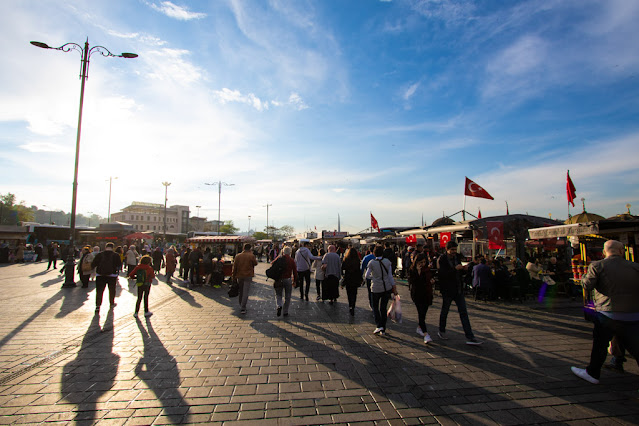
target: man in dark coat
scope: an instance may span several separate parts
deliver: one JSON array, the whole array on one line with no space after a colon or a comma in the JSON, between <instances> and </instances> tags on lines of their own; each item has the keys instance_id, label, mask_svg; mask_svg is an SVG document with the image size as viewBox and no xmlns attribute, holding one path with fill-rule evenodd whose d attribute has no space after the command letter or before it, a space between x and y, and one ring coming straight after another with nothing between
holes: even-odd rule
<instances>
[{"instance_id":1,"label":"man in dark coat","mask_svg":"<svg viewBox=\"0 0 639 426\"><path fill-rule=\"evenodd\" d=\"M466 267L461 264L461 256L457 252L457 243L450 241L446 245L446 253L442 254L437 261L438 275L443 301L440 316L440 320L438 336L443 340L447 340L446 329L447 316L452 302L455 301L467 340L467 345L479 345L483 343L475 338L469 320L464 294L464 288L462 275Z\"/></svg>"}]
</instances>

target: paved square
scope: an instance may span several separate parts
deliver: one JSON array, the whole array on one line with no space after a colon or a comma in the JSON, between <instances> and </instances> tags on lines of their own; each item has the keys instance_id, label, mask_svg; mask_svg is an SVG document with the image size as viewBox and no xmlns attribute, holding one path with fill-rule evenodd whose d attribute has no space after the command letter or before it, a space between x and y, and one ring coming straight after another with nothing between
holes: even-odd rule
<instances>
[{"instance_id":1,"label":"paved square","mask_svg":"<svg viewBox=\"0 0 639 426\"><path fill-rule=\"evenodd\" d=\"M113 425L201 423L278 425L341 424L639 424L639 369L632 358L626 364L626 374L603 370L601 385L590 385L571 374L570 365L585 366L589 357L592 326L583 319L578 302L563 299L517 304L468 301L471 323L477 336L487 342L479 347L467 346L454 305L448 319L450 340L442 341L436 335L441 298L437 297L427 316L427 324L434 341L426 346L415 332L417 315L405 285L398 286L403 299L404 323L390 323L387 337L374 336L372 314L367 302L365 288L360 288L355 316L349 316L344 290L337 304L316 302L313 284L310 302L301 301L295 288L289 317L276 317L272 282L265 283L265 263L258 265L246 315L240 314L237 298L229 299L224 288L198 287L190 290L179 278L167 285L162 274L152 288L149 302L154 316L132 318L138 288L124 278L119 279L117 306L110 312L106 294L100 314L95 316L95 286L61 289L63 278L55 271L44 271L46 263L0 266L0 424L68 423Z\"/></svg>"}]
</instances>

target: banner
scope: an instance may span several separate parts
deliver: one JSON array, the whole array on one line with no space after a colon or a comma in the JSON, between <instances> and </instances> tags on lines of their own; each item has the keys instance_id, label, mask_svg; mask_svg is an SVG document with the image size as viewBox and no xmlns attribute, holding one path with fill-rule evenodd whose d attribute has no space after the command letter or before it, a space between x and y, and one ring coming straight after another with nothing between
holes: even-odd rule
<instances>
[{"instance_id":1,"label":"banner","mask_svg":"<svg viewBox=\"0 0 639 426\"><path fill-rule=\"evenodd\" d=\"M416 233L411 235L407 236L405 240L407 245L416 245L417 239Z\"/></svg>"},{"instance_id":2,"label":"banner","mask_svg":"<svg viewBox=\"0 0 639 426\"><path fill-rule=\"evenodd\" d=\"M492 222L486 222L487 229L488 235L488 249L505 249L506 247L504 241L504 231L503 222L499 221Z\"/></svg>"},{"instance_id":3,"label":"banner","mask_svg":"<svg viewBox=\"0 0 639 426\"><path fill-rule=\"evenodd\" d=\"M494 198L484 189L473 181L466 177L465 186L465 195L474 197L483 198L494 200Z\"/></svg>"},{"instance_id":4,"label":"banner","mask_svg":"<svg viewBox=\"0 0 639 426\"><path fill-rule=\"evenodd\" d=\"M451 241L451 232L443 232L439 234L439 238L440 246L441 248L445 248L447 242Z\"/></svg>"}]
</instances>

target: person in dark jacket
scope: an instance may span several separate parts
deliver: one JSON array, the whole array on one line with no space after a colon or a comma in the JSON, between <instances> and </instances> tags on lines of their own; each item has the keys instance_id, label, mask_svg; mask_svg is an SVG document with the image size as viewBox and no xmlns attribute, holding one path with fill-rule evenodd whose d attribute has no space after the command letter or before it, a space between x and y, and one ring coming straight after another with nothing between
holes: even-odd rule
<instances>
[{"instance_id":1,"label":"person in dark jacket","mask_svg":"<svg viewBox=\"0 0 639 426\"><path fill-rule=\"evenodd\" d=\"M115 300L116 292L116 285L118 277L118 272L121 268L122 264L120 256L114 250L114 244L110 242L106 246L105 251L99 252L92 261L92 267L96 269L96 307L95 312L99 313L105 288L108 284L109 292L110 310L116 306Z\"/></svg>"},{"instance_id":2,"label":"person in dark jacket","mask_svg":"<svg viewBox=\"0 0 639 426\"><path fill-rule=\"evenodd\" d=\"M344 272L343 281L347 293L349 308L349 312L352 317L354 315L357 296L357 292L362 282L362 275L361 273L359 256L356 250L352 248L349 248L342 263L342 271Z\"/></svg>"},{"instance_id":3,"label":"person in dark jacket","mask_svg":"<svg viewBox=\"0 0 639 426\"><path fill-rule=\"evenodd\" d=\"M475 300L483 297L484 300L492 299L493 289L493 277L491 269L486 263L486 259L482 257L479 263L473 267L472 274L472 285L475 291Z\"/></svg>"},{"instance_id":4,"label":"person in dark jacket","mask_svg":"<svg viewBox=\"0 0 639 426\"><path fill-rule=\"evenodd\" d=\"M411 298L415 304L418 314L418 326L416 330L417 334L424 338L424 343L428 343L432 341L427 329L425 320L428 308L433 303L433 290L432 286L433 282L432 277L428 263L428 258L426 254L422 252L417 254L414 259L408 272L408 281Z\"/></svg>"},{"instance_id":5,"label":"person in dark jacket","mask_svg":"<svg viewBox=\"0 0 639 426\"><path fill-rule=\"evenodd\" d=\"M475 338L469 321L464 293L462 275L466 267L462 265L461 261L462 257L457 252L457 243L453 241L449 241L446 245L446 253L442 254L437 260L438 276L443 300L441 309L438 335L442 340L447 340L446 329L447 316L452 302L456 303L468 345L479 345L483 343Z\"/></svg>"}]
</instances>

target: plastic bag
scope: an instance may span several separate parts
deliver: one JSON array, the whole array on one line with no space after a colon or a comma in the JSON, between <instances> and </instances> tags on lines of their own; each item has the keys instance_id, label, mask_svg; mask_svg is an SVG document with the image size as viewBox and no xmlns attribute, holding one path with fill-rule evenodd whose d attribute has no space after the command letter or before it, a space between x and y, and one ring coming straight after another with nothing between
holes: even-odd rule
<instances>
[{"instance_id":1,"label":"plastic bag","mask_svg":"<svg viewBox=\"0 0 639 426\"><path fill-rule=\"evenodd\" d=\"M387 312L387 315L393 322L400 323L402 322L402 313L400 296L396 295L393 300Z\"/></svg>"}]
</instances>

